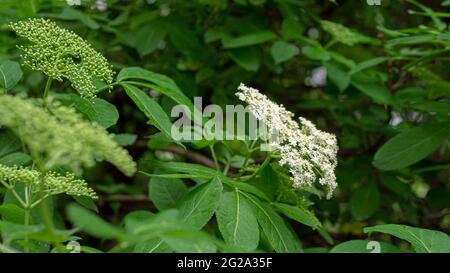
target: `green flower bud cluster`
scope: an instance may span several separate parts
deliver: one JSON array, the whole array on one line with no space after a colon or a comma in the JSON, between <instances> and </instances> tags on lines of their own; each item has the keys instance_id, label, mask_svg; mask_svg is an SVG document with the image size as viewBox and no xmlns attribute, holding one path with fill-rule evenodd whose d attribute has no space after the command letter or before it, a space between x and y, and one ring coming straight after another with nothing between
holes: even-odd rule
<instances>
[{"instance_id":1,"label":"green flower bud cluster","mask_svg":"<svg viewBox=\"0 0 450 273\"><path fill-rule=\"evenodd\" d=\"M323 20L321 23L322 28L327 32L332 35L335 40L349 46L353 46L359 42L358 36L351 30L344 26L330 21Z\"/></svg>"},{"instance_id":2,"label":"green flower bud cluster","mask_svg":"<svg viewBox=\"0 0 450 273\"><path fill-rule=\"evenodd\" d=\"M68 173L64 175L59 175L53 172L48 172L44 174L36 170L32 170L27 168L15 166L5 166L0 164L0 181L13 187L18 183L23 183L29 187L30 187L32 193L38 193L42 191L46 195L53 195L65 193L66 194L76 196L86 196L94 199L98 198L94 191L90 188L84 180L76 178L73 173Z\"/></svg>"},{"instance_id":3,"label":"green flower bud cluster","mask_svg":"<svg viewBox=\"0 0 450 273\"><path fill-rule=\"evenodd\" d=\"M136 172L136 164L126 150L122 148L114 141L113 136L100 126L85 120L75 109L66 107L56 101L48 100L46 109L39 107L43 101L36 99L25 99L17 96L1 95L0 100L0 124L9 128L25 143L33 159L40 164L40 171L50 170L58 166L64 166L77 173L81 173L81 167L92 167L95 163L95 159L103 159L113 164L125 174L130 176Z\"/></svg>"},{"instance_id":4,"label":"green flower bud cluster","mask_svg":"<svg viewBox=\"0 0 450 273\"><path fill-rule=\"evenodd\" d=\"M25 38L32 43L28 45L19 47L23 52L24 63L32 69L41 71L50 77L60 81L64 78L68 79L72 85L83 97L90 98L95 98L96 88L93 82L93 76L103 81L107 84L112 83L114 74L110 65L106 59L79 36L73 32L59 27L52 21L40 18L34 18L24 21L20 21L9 26L21 37Z\"/></svg>"}]
</instances>

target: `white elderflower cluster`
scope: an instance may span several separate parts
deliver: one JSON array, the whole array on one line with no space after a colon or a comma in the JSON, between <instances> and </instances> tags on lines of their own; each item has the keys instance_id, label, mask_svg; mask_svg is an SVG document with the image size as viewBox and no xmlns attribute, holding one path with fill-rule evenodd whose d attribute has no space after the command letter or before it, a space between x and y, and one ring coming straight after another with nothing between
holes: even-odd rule
<instances>
[{"instance_id":1,"label":"white elderflower cluster","mask_svg":"<svg viewBox=\"0 0 450 273\"><path fill-rule=\"evenodd\" d=\"M63 193L75 196L87 196L96 199L97 197L95 193L87 184L84 180L76 178L74 174L68 173L65 175L60 175L53 172L48 172L44 175L39 171L17 166L5 166L0 164L0 181L13 186L18 183L23 183L31 188L32 192L37 193L43 190L45 194L50 195L62 194Z\"/></svg>"},{"instance_id":2,"label":"white elderflower cluster","mask_svg":"<svg viewBox=\"0 0 450 273\"><path fill-rule=\"evenodd\" d=\"M236 94L239 99L249 104L250 110L255 117L263 122L268 128L269 134L277 134L277 140L270 143L279 153L281 157L279 164L288 167L294 187L310 186L316 182L323 186L327 189L327 198L331 198L333 192L337 185L334 171L337 165L337 155L338 147L336 137L331 134L318 130L314 124L301 116L299 122L295 121L293 113L285 109L283 105L278 105L270 100L256 89L241 84Z\"/></svg>"},{"instance_id":3,"label":"white elderflower cluster","mask_svg":"<svg viewBox=\"0 0 450 273\"><path fill-rule=\"evenodd\" d=\"M96 87L94 84L94 77L108 84L112 83L114 74L111 66L105 58L91 47L85 40L73 32L59 27L57 24L49 20L40 18L32 18L9 25L15 31L17 35L28 40L30 43L24 46L18 46L23 52L22 56L25 64L32 69L41 71L48 76L60 81L64 78L68 79L76 90L84 97L91 99L95 97Z\"/></svg>"}]
</instances>

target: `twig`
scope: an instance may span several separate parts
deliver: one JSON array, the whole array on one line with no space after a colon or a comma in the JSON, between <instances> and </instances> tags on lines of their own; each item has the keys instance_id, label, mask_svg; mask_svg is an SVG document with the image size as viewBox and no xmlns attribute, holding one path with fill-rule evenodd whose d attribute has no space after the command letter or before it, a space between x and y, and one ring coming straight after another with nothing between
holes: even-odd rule
<instances>
[{"instance_id":1,"label":"twig","mask_svg":"<svg viewBox=\"0 0 450 273\"><path fill-rule=\"evenodd\" d=\"M213 160L200 153L190 150L186 150L180 147L176 146L169 146L164 148L161 150L171 152L179 155L189 160L190 161L202 164L211 168L216 169L216 166Z\"/></svg>"},{"instance_id":2,"label":"twig","mask_svg":"<svg viewBox=\"0 0 450 273\"><path fill-rule=\"evenodd\" d=\"M110 196L102 198L102 201L113 202L122 202L126 203L131 202L150 202L148 196L144 195L113 195L111 196Z\"/></svg>"}]
</instances>

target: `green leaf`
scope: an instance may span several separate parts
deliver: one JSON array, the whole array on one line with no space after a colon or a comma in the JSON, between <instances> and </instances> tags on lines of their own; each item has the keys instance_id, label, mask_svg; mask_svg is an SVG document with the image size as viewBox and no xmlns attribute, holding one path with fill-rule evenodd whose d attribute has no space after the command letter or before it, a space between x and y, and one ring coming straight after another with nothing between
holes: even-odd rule
<instances>
[{"instance_id":1,"label":"green leaf","mask_svg":"<svg viewBox=\"0 0 450 273\"><path fill-rule=\"evenodd\" d=\"M371 77L367 76L362 72L352 75L351 80L352 85L363 93L371 98L375 102L381 104L392 104L392 96L390 90L380 81Z\"/></svg>"},{"instance_id":2,"label":"green leaf","mask_svg":"<svg viewBox=\"0 0 450 273\"><path fill-rule=\"evenodd\" d=\"M369 68L372 67L376 66L387 61L390 58L386 57L378 57L360 63L350 70L349 74L352 75Z\"/></svg>"},{"instance_id":3,"label":"green leaf","mask_svg":"<svg viewBox=\"0 0 450 273\"><path fill-rule=\"evenodd\" d=\"M304 208L293 206L287 204L281 203L273 203L274 206L279 210L286 216L298 222L311 227L311 228L316 229L320 228L322 226L320 222L312 212Z\"/></svg>"},{"instance_id":4,"label":"green leaf","mask_svg":"<svg viewBox=\"0 0 450 273\"><path fill-rule=\"evenodd\" d=\"M330 250L329 253L401 253L402 251L395 246L387 243L367 240L351 240L337 245Z\"/></svg>"},{"instance_id":5,"label":"green leaf","mask_svg":"<svg viewBox=\"0 0 450 273\"><path fill-rule=\"evenodd\" d=\"M12 132L8 131L6 132L1 132L0 135L0 157L1 157L15 151L21 147L21 143L20 139L15 136Z\"/></svg>"},{"instance_id":6,"label":"green leaf","mask_svg":"<svg viewBox=\"0 0 450 273\"><path fill-rule=\"evenodd\" d=\"M175 208L183 197L187 194L188 191L186 185L179 179L169 179L156 177L152 177L149 183L149 196L152 201L156 207L160 210L171 208Z\"/></svg>"},{"instance_id":7,"label":"green leaf","mask_svg":"<svg viewBox=\"0 0 450 273\"><path fill-rule=\"evenodd\" d=\"M384 170L391 170L400 169L409 166L418 162L426 157L439 147L445 140L448 140L450 132L450 123L445 122L443 123L438 123L425 126L408 129L397 135L384 144L376 153L374 157L373 165L379 169Z\"/></svg>"},{"instance_id":8,"label":"green leaf","mask_svg":"<svg viewBox=\"0 0 450 273\"><path fill-rule=\"evenodd\" d=\"M92 199L92 198L85 196L72 196L72 197L76 202L84 207L97 213L99 212L97 206L93 200Z\"/></svg>"},{"instance_id":9,"label":"green leaf","mask_svg":"<svg viewBox=\"0 0 450 273\"><path fill-rule=\"evenodd\" d=\"M354 218L358 220L363 220L367 219L373 215L378 209L380 201L380 195L376 185L374 181L369 181L355 191L350 201L351 212Z\"/></svg>"},{"instance_id":10,"label":"green leaf","mask_svg":"<svg viewBox=\"0 0 450 273\"><path fill-rule=\"evenodd\" d=\"M10 61L6 59L1 59L0 62L0 88L2 88L8 90L12 89L19 81L22 77L23 73L20 66L17 62Z\"/></svg>"},{"instance_id":11,"label":"green leaf","mask_svg":"<svg viewBox=\"0 0 450 273\"><path fill-rule=\"evenodd\" d=\"M271 31L265 30L261 31L259 31L251 33L241 36L233 38L226 39L222 40L223 48L228 49L234 48L245 47L259 44L276 39L277 35Z\"/></svg>"},{"instance_id":12,"label":"green leaf","mask_svg":"<svg viewBox=\"0 0 450 273\"><path fill-rule=\"evenodd\" d=\"M234 61L240 66L246 70L251 71L256 71L259 69L260 63L260 58L258 49L254 47L247 47L243 48L233 49L228 51L230 58Z\"/></svg>"},{"instance_id":13,"label":"green leaf","mask_svg":"<svg viewBox=\"0 0 450 273\"><path fill-rule=\"evenodd\" d=\"M327 71L327 77L338 87L340 92L344 91L349 86L350 82L350 77L347 72L346 72L339 67L339 66L329 62L327 62L323 64L326 67Z\"/></svg>"},{"instance_id":14,"label":"green leaf","mask_svg":"<svg viewBox=\"0 0 450 273\"><path fill-rule=\"evenodd\" d=\"M271 55L273 58L276 64L278 64L286 61L292 58L296 55L298 50L296 46L294 45L281 40L279 40L272 45L271 50Z\"/></svg>"},{"instance_id":15,"label":"green leaf","mask_svg":"<svg viewBox=\"0 0 450 273\"><path fill-rule=\"evenodd\" d=\"M434 35L420 35L416 36L413 36L397 38L390 40L385 44L388 46L406 45L415 44L420 44L433 41L434 39L435 41L437 37Z\"/></svg>"},{"instance_id":16,"label":"green leaf","mask_svg":"<svg viewBox=\"0 0 450 273\"><path fill-rule=\"evenodd\" d=\"M167 137L171 138L171 133L172 123L167 115L159 104L138 88L132 85L121 83L127 94L134 102L138 107L146 116L150 120L151 124L157 128Z\"/></svg>"},{"instance_id":17,"label":"green leaf","mask_svg":"<svg viewBox=\"0 0 450 273\"><path fill-rule=\"evenodd\" d=\"M153 239L147 240L142 242L138 242L133 250L134 253L168 253L173 252L171 248L164 242L159 238L155 238Z\"/></svg>"},{"instance_id":18,"label":"green leaf","mask_svg":"<svg viewBox=\"0 0 450 273\"><path fill-rule=\"evenodd\" d=\"M237 182L222 174L217 172L217 170L212 169L199 164L186 163L182 162L163 162L155 160L149 160L148 163L152 166L156 168L160 168L170 172L181 173L183 174L170 174L166 175L158 174L153 174L143 173L146 175L155 177L174 178L188 178L195 179L193 178L204 179L211 179L216 176L217 176L221 179L223 183L233 188L236 188L243 191L254 194L264 200L268 201L270 200L265 193L260 190L254 186L250 184L242 182Z\"/></svg>"},{"instance_id":19,"label":"green leaf","mask_svg":"<svg viewBox=\"0 0 450 273\"><path fill-rule=\"evenodd\" d=\"M410 104L411 107L418 110L425 112L432 112L441 113L445 114L450 113L450 104L445 102L425 101L421 102L415 102Z\"/></svg>"},{"instance_id":20,"label":"green leaf","mask_svg":"<svg viewBox=\"0 0 450 273\"><path fill-rule=\"evenodd\" d=\"M313 60L326 61L330 60L331 57L330 56L327 51L320 47L319 47L306 46L301 49L301 53L308 58Z\"/></svg>"},{"instance_id":21,"label":"green leaf","mask_svg":"<svg viewBox=\"0 0 450 273\"><path fill-rule=\"evenodd\" d=\"M183 93L172 79L164 75L156 73L137 67L129 67L121 70L116 79L119 83L128 80L140 80L144 81L143 86L153 89L167 96L179 104L187 105L191 110L195 107L194 106L190 99L183 94Z\"/></svg>"},{"instance_id":22,"label":"green leaf","mask_svg":"<svg viewBox=\"0 0 450 273\"><path fill-rule=\"evenodd\" d=\"M213 253L217 251L217 247L215 245L213 241L207 233L196 231L170 231L172 232L167 232L162 236L162 240L172 249L176 252L183 253Z\"/></svg>"},{"instance_id":23,"label":"green leaf","mask_svg":"<svg viewBox=\"0 0 450 273\"><path fill-rule=\"evenodd\" d=\"M159 44L163 41L167 33L165 26L160 21L154 20L146 24L139 30L137 31L135 40L134 41L134 46L137 50L140 55L143 56L147 55L151 53L158 48Z\"/></svg>"},{"instance_id":24,"label":"green leaf","mask_svg":"<svg viewBox=\"0 0 450 273\"><path fill-rule=\"evenodd\" d=\"M385 225L380 225L369 227L364 228L364 232L367 233L377 232L386 233L407 241L411 243L414 249L418 253L450 253L450 237L446 234L442 232L419 228L404 225L390 224Z\"/></svg>"},{"instance_id":25,"label":"green leaf","mask_svg":"<svg viewBox=\"0 0 450 273\"><path fill-rule=\"evenodd\" d=\"M72 204L67 207L66 213L69 219L76 227L80 228L84 231L93 236L104 239L119 239L124 237L124 231L117 227L103 220L99 216L88 210L79 206L79 205Z\"/></svg>"},{"instance_id":26,"label":"green leaf","mask_svg":"<svg viewBox=\"0 0 450 273\"><path fill-rule=\"evenodd\" d=\"M25 210L22 208L14 204L6 204L0 205L0 214L3 218L5 220L13 223L22 224L24 223L25 215Z\"/></svg>"},{"instance_id":27,"label":"green leaf","mask_svg":"<svg viewBox=\"0 0 450 273\"><path fill-rule=\"evenodd\" d=\"M105 128L108 128L116 124L119 118L119 114L117 109L114 105L103 99L99 98L95 98L92 102L93 107L95 112L90 114L89 116L90 120L95 122L101 126Z\"/></svg>"},{"instance_id":28,"label":"green leaf","mask_svg":"<svg viewBox=\"0 0 450 273\"><path fill-rule=\"evenodd\" d=\"M215 170L207 167L203 165L190 163L180 162L165 162L154 160L149 160L148 163L152 166L156 168L160 168L172 172L177 172L191 174L196 175L201 178L213 178L218 172Z\"/></svg>"},{"instance_id":29,"label":"green leaf","mask_svg":"<svg viewBox=\"0 0 450 273\"><path fill-rule=\"evenodd\" d=\"M273 210L271 206L258 200L258 199L248 194L244 193L243 194L251 205L254 213L261 228L270 244L274 249L278 253L296 253L301 251L300 245L297 238L292 231L288 227L282 218Z\"/></svg>"},{"instance_id":30,"label":"green leaf","mask_svg":"<svg viewBox=\"0 0 450 273\"><path fill-rule=\"evenodd\" d=\"M226 243L231 246L241 248L248 251L254 250L258 246L259 238L259 229L257 221L247 200L241 195L239 191L235 191L229 192L223 194L218 208L216 213L219 229Z\"/></svg>"},{"instance_id":31,"label":"green leaf","mask_svg":"<svg viewBox=\"0 0 450 273\"><path fill-rule=\"evenodd\" d=\"M76 20L82 23L88 27L92 29L97 29L100 27L96 21L91 18L88 14L76 9L66 6L61 13L57 14L57 17L61 19L68 20Z\"/></svg>"},{"instance_id":32,"label":"green leaf","mask_svg":"<svg viewBox=\"0 0 450 273\"><path fill-rule=\"evenodd\" d=\"M60 101L65 105L74 107L78 111L83 114L91 121L95 122L104 128L108 128L116 124L119 118L119 114L117 108L112 104L105 100L100 98L96 98L91 101L74 94L55 93L51 96Z\"/></svg>"},{"instance_id":33,"label":"green leaf","mask_svg":"<svg viewBox=\"0 0 450 273\"><path fill-rule=\"evenodd\" d=\"M394 176L382 173L381 172L380 177L380 178L384 186L389 189L389 190L406 199L410 199L414 198L414 193L412 192L411 187L407 184L401 181Z\"/></svg>"},{"instance_id":34,"label":"green leaf","mask_svg":"<svg viewBox=\"0 0 450 273\"><path fill-rule=\"evenodd\" d=\"M218 177L214 177L213 179L208 182L202 184L197 186L190 192L187 195L182 201L180 205L180 216L182 220L191 226L195 228L200 229L208 222L213 215L219 204L221 196L222 190L222 183Z\"/></svg>"},{"instance_id":35,"label":"green leaf","mask_svg":"<svg viewBox=\"0 0 450 273\"><path fill-rule=\"evenodd\" d=\"M280 186L280 183L278 175L271 166L269 163L262 171L261 174L261 178L256 185L256 186L260 189L271 199L263 198L262 199L269 201L273 201L276 197L276 195Z\"/></svg>"},{"instance_id":36,"label":"green leaf","mask_svg":"<svg viewBox=\"0 0 450 273\"><path fill-rule=\"evenodd\" d=\"M18 166L25 165L31 162L32 160L30 156L26 154L19 152L15 152L17 153L12 153L0 158L0 164L10 166Z\"/></svg>"},{"instance_id":37,"label":"green leaf","mask_svg":"<svg viewBox=\"0 0 450 273\"><path fill-rule=\"evenodd\" d=\"M137 138L137 135L133 134L115 134L114 136L114 140L121 146L127 146L131 145L135 143Z\"/></svg>"}]
</instances>

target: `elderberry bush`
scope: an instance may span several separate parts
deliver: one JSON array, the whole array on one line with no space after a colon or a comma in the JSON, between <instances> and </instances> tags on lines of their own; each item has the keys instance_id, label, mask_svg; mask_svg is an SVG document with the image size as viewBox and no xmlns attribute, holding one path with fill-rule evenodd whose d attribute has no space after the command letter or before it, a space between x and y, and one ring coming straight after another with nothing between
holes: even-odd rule
<instances>
[{"instance_id":1,"label":"elderberry bush","mask_svg":"<svg viewBox=\"0 0 450 273\"><path fill-rule=\"evenodd\" d=\"M78 244L81 252L132 252L136 253L207 252L329 253L390 252L450 253L450 141L450 84L449 80L450 26L447 0L356 1L212 0L185 1L59 0L0 1L0 252L70 252Z\"/></svg>"}]
</instances>

